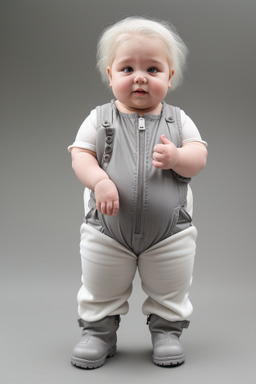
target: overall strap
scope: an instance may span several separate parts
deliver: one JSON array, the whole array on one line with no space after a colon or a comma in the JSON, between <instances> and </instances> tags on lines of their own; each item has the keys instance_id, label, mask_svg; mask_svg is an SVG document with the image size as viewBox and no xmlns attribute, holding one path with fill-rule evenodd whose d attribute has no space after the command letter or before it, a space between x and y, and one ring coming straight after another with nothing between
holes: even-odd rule
<instances>
[{"instance_id":1,"label":"overall strap","mask_svg":"<svg viewBox=\"0 0 256 384\"><path fill-rule=\"evenodd\" d=\"M97 158L100 165L105 169L111 158L112 153L113 149L114 134L113 123L113 109L111 103L108 103L101 106L96 107L97 117L97 130L98 132L96 140L96 148Z\"/></svg>"},{"instance_id":2,"label":"overall strap","mask_svg":"<svg viewBox=\"0 0 256 384\"><path fill-rule=\"evenodd\" d=\"M166 104L164 110L165 116L164 116L168 126L172 140L177 147L181 147L182 145L182 133L181 116L180 109L181 108Z\"/></svg>"},{"instance_id":3,"label":"overall strap","mask_svg":"<svg viewBox=\"0 0 256 384\"><path fill-rule=\"evenodd\" d=\"M111 127L113 123L113 109L111 103L109 103L99 106L96 107L97 117L97 130L99 130L101 126L106 127Z\"/></svg>"},{"instance_id":4,"label":"overall strap","mask_svg":"<svg viewBox=\"0 0 256 384\"><path fill-rule=\"evenodd\" d=\"M182 130L181 115L180 108L166 104L165 105L165 119L168 125L170 131L170 135L174 144L179 148L183 147L182 146ZM176 179L185 183L189 183L191 179L191 178L184 177L177 174L176 172L172 171L172 172ZM172 124L172 128L171 130L171 126Z\"/></svg>"}]
</instances>

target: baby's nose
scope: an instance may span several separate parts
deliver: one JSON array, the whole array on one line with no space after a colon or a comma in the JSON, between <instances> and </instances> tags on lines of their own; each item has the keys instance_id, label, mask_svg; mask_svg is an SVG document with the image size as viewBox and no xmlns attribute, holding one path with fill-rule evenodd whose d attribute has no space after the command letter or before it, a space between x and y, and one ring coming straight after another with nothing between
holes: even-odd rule
<instances>
[{"instance_id":1,"label":"baby's nose","mask_svg":"<svg viewBox=\"0 0 256 384\"><path fill-rule=\"evenodd\" d=\"M134 82L137 83L146 83L147 81L147 80L143 73L137 73L134 78Z\"/></svg>"}]
</instances>

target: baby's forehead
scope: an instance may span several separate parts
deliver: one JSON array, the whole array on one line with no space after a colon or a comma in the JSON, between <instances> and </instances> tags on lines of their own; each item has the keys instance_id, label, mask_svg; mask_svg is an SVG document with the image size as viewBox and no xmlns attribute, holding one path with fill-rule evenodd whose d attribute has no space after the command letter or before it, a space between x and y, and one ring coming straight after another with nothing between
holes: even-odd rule
<instances>
[{"instance_id":1,"label":"baby's forehead","mask_svg":"<svg viewBox=\"0 0 256 384\"><path fill-rule=\"evenodd\" d=\"M116 44L118 45L129 42L139 41L144 40L142 41L148 42L155 41L164 42L164 40L162 36L153 32L152 33L126 32L121 34L116 38Z\"/></svg>"},{"instance_id":2,"label":"baby's forehead","mask_svg":"<svg viewBox=\"0 0 256 384\"><path fill-rule=\"evenodd\" d=\"M150 34L134 33L126 33L119 36L118 37L113 47L114 48L114 52L112 53L116 54L117 53L115 52L121 48L124 52L126 50L135 49L141 45L144 47L145 46L153 46L156 42L156 44L160 50L161 50L165 53L167 53L167 47L162 37L155 34L149 35Z\"/></svg>"}]
</instances>

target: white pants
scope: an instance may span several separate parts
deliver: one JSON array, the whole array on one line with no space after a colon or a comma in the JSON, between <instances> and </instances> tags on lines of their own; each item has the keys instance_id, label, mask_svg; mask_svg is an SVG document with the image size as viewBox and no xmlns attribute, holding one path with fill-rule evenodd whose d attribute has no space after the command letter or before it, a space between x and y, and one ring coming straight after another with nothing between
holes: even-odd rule
<instances>
[{"instance_id":1,"label":"white pants","mask_svg":"<svg viewBox=\"0 0 256 384\"><path fill-rule=\"evenodd\" d=\"M118 314L122 315L128 313L128 300L132 291L132 284L137 267L141 278L143 291L149 296L143 304L143 311L144 315L156 314L170 321L178 321L186 319L192 312L192 306L188 298L188 292L191 284L196 245L197 229L192 226L156 244L138 256L113 239L98 231L94 228L84 223L81 227L81 240L80 247L82 266L82 286L78 293L78 312L80 317L87 321L96 321L105 317Z\"/></svg>"}]
</instances>

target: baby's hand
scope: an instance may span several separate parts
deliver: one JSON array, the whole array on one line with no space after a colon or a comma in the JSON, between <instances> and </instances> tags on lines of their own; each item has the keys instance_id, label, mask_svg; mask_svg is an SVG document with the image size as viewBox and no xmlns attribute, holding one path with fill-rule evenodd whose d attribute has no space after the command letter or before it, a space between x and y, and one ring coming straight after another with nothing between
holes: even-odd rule
<instances>
[{"instance_id":1,"label":"baby's hand","mask_svg":"<svg viewBox=\"0 0 256 384\"><path fill-rule=\"evenodd\" d=\"M163 135L161 135L161 138L162 144L158 144L154 147L153 154L153 159L152 163L154 167L165 170L174 168L177 165L178 161L178 150L176 146Z\"/></svg>"},{"instance_id":2,"label":"baby's hand","mask_svg":"<svg viewBox=\"0 0 256 384\"><path fill-rule=\"evenodd\" d=\"M104 215L113 216L117 215L119 208L119 196L118 191L114 183L109 179L103 179L97 183L94 190L95 194L96 202L98 211Z\"/></svg>"}]
</instances>

